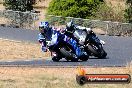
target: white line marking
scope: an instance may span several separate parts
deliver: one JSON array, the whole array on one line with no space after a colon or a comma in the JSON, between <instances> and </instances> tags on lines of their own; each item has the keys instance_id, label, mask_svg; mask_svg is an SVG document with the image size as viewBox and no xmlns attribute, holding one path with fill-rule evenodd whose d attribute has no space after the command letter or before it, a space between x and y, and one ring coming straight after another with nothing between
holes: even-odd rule
<instances>
[{"instance_id":1,"label":"white line marking","mask_svg":"<svg viewBox=\"0 0 132 88\"><path fill-rule=\"evenodd\" d=\"M7 62L15 62L13 61L6 61ZM5 62L5 61L4 61L4 62Z\"/></svg>"},{"instance_id":2,"label":"white line marking","mask_svg":"<svg viewBox=\"0 0 132 88\"><path fill-rule=\"evenodd\" d=\"M10 41L14 42L21 43L22 41L15 40L3 38L0 38L2 40Z\"/></svg>"}]
</instances>

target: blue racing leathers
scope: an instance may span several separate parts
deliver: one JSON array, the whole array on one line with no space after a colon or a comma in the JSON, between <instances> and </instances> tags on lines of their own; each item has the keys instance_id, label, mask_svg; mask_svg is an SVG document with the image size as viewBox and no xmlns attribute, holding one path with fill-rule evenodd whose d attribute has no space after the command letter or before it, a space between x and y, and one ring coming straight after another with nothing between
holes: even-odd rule
<instances>
[{"instance_id":1,"label":"blue racing leathers","mask_svg":"<svg viewBox=\"0 0 132 88\"><path fill-rule=\"evenodd\" d=\"M39 33L38 36L38 40L41 44L41 50L44 52L48 51L47 50L46 45L46 41L50 41L51 40L52 32L53 28L51 27L50 27L46 30L45 31L47 32L43 33Z\"/></svg>"},{"instance_id":2,"label":"blue racing leathers","mask_svg":"<svg viewBox=\"0 0 132 88\"><path fill-rule=\"evenodd\" d=\"M83 52L80 48L75 40L69 37L64 34L61 34L60 32L53 29L49 29L46 34L41 34L40 32L39 37L39 39L37 40L41 41L42 39L42 44L43 42L42 47L45 47L41 49L43 50L41 51L47 51L45 50L46 44L46 40L48 39L50 41L50 45L58 44L56 43L59 42L58 39L61 39L61 41L64 41L68 43L72 46L74 50L76 55L77 55L77 57L81 56L83 53Z\"/></svg>"},{"instance_id":3,"label":"blue racing leathers","mask_svg":"<svg viewBox=\"0 0 132 88\"><path fill-rule=\"evenodd\" d=\"M41 49L44 53L45 52L47 51L46 44L46 40L45 36L41 33L39 33L38 38L38 40L41 45Z\"/></svg>"}]
</instances>

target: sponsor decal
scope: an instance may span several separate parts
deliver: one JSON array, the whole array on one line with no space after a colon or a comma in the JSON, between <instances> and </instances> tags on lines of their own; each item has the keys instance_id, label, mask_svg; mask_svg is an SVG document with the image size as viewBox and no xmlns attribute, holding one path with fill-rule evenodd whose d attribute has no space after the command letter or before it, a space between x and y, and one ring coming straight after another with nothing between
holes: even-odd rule
<instances>
[{"instance_id":1,"label":"sponsor decal","mask_svg":"<svg viewBox=\"0 0 132 88\"><path fill-rule=\"evenodd\" d=\"M111 83L112 84L119 83L123 84L121 83L130 83L131 79L131 76L128 74L86 74L86 71L84 69L80 68L78 70L79 74L76 75L76 80L79 85L83 85L87 83L90 83L88 84L93 83L106 83L104 84L109 83L110 84Z\"/></svg>"}]
</instances>

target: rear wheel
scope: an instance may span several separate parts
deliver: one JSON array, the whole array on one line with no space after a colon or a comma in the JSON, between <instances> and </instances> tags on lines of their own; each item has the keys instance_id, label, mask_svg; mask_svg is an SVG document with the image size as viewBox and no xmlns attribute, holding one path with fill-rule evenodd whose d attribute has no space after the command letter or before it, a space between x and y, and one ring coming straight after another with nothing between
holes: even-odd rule
<instances>
[{"instance_id":1,"label":"rear wheel","mask_svg":"<svg viewBox=\"0 0 132 88\"><path fill-rule=\"evenodd\" d=\"M54 62L58 62L60 59L61 58L54 56L56 57L52 57L52 59Z\"/></svg>"},{"instance_id":2,"label":"rear wheel","mask_svg":"<svg viewBox=\"0 0 132 88\"><path fill-rule=\"evenodd\" d=\"M85 61L89 60L88 59L88 57L86 56L82 56L80 59L80 60Z\"/></svg>"},{"instance_id":3,"label":"rear wheel","mask_svg":"<svg viewBox=\"0 0 132 88\"><path fill-rule=\"evenodd\" d=\"M58 62L61 58L62 59L61 55L59 55L55 52L51 52L52 59L54 62Z\"/></svg>"},{"instance_id":4,"label":"rear wheel","mask_svg":"<svg viewBox=\"0 0 132 88\"><path fill-rule=\"evenodd\" d=\"M84 54L85 55L82 55L78 58L83 61L87 61L89 58L89 56Z\"/></svg>"},{"instance_id":5,"label":"rear wheel","mask_svg":"<svg viewBox=\"0 0 132 88\"><path fill-rule=\"evenodd\" d=\"M78 62L78 58L72 58L71 61L74 62Z\"/></svg>"}]
</instances>

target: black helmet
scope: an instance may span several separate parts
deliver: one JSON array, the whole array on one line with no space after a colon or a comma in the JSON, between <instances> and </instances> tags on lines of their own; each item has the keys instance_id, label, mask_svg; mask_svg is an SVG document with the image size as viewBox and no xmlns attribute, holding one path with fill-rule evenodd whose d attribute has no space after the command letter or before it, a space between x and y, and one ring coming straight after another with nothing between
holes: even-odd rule
<instances>
[{"instance_id":1,"label":"black helmet","mask_svg":"<svg viewBox=\"0 0 132 88\"><path fill-rule=\"evenodd\" d=\"M71 21L66 24L66 28L68 32L72 32L73 33L75 29L74 30L75 26L73 22L74 21Z\"/></svg>"}]
</instances>

